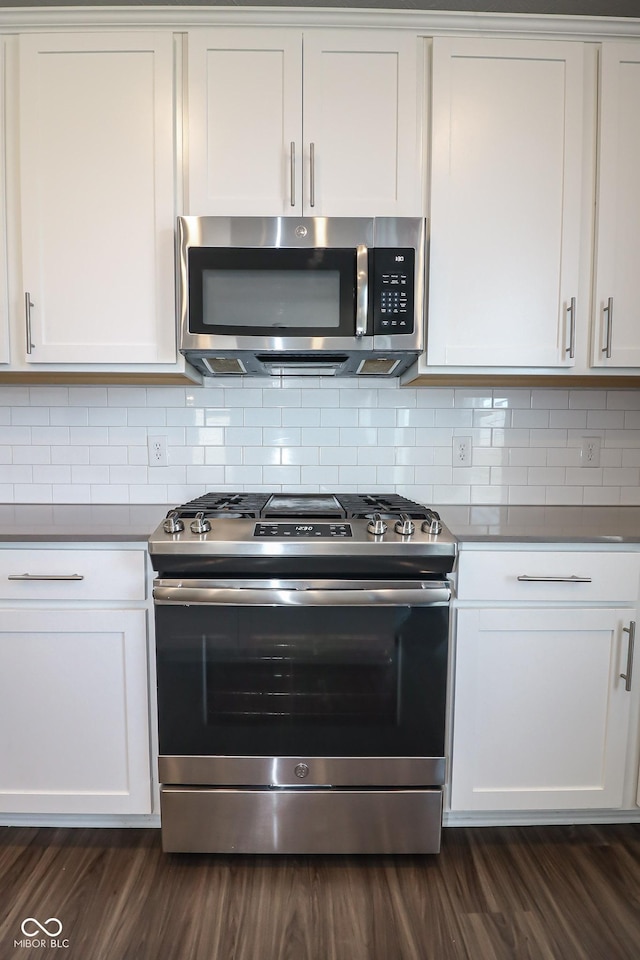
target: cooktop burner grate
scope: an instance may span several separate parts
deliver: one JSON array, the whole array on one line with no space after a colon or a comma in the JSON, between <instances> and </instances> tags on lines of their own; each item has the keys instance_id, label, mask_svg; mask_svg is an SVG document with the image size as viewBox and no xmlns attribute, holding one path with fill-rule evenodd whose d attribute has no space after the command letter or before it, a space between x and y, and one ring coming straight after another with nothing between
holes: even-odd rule
<instances>
[{"instance_id":1,"label":"cooktop burner grate","mask_svg":"<svg viewBox=\"0 0 640 960\"><path fill-rule=\"evenodd\" d=\"M407 514L413 519L425 519L429 513L429 509L398 494L270 494L249 492L233 493L209 492L176 508L178 515L183 518L190 518L201 512L210 517L278 519L300 517L359 519L367 519L377 512L387 518Z\"/></svg>"}]
</instances>

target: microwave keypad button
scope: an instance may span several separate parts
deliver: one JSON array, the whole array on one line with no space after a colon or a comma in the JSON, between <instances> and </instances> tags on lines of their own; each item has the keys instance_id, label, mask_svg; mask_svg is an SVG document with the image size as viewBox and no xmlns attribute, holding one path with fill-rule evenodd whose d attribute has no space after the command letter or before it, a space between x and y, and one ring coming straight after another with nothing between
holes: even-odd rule
<instances>
[{"instance_id":1,"label":"microwave keypad button","mask_svg":"<svg viewBox=\"0 0 640 960\"><path fill-rule=\"evenodd\" d=\"M374 251L376 264L373 281L373 308L374 332L394 334L413 332L414 327L414 309L413 298L410 291L414 281L414 268L415 252L410 249L386 249Z\"/></svg>"}]
</instances>

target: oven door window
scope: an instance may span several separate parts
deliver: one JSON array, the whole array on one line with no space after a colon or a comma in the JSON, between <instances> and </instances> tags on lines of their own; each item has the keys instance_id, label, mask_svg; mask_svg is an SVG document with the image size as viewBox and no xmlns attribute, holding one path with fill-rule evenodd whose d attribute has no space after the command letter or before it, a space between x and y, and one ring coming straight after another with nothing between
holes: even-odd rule
<instances>
[{"instance_id":1,"label":"oven door window","mask_svg":"<svg viewBox=\"0 0 640 960\"><path fill-rule=\"evenodd\" d=\"M338 608L202 606L183 607L161 606L156 609L160 754L166 755L305 756L443 756L447 653L447 607L342 607Z\"/></svg>"},{"instance_id":2,"label":"oven door window","mask_svg":"<svg viewBox=\"0 0 640 960\"><path fill-rule=\"evenodd\" d=\"M189 287L189 331L195 334L274 337L354 336L356 308L356 249L236 249L196 247L188 250Z\"/></svg>"}]
</instances>

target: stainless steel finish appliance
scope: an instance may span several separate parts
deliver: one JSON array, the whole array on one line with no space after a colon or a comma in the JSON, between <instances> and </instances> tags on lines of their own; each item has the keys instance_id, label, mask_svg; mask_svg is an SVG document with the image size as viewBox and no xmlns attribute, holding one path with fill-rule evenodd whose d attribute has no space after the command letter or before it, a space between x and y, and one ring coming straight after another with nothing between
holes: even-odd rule
<instances>
[{"instance_id":1,"label":"stainless steel finish appliance","mask_svg":"<svg viewBox=\"0 0 640 960\"><path fill-rule=\"evenodd\" d=\"M352 376L399 376L424 349L424 331L426 220L418 218L179 217L178 222L178 274L181 350L189 362L206 376L228 375L269 376L303 375Z\"/></svg>"},{"instance_id":2,"label":"stainless steel finish appliance","mask_svg":"<svg viewBox=\"0 0 640 960\"><path fill-rule=\"evenodd\" d=\"M444 735L450 589L446 577L456 556L456 543L435 512L396 495L213 494L171 510L148 543L157 577L154 582L163 847L169 851L280 853L373 852L395 853L438 852L440 842L442 794L446 771Z\"/></svg>"}]
</instances>

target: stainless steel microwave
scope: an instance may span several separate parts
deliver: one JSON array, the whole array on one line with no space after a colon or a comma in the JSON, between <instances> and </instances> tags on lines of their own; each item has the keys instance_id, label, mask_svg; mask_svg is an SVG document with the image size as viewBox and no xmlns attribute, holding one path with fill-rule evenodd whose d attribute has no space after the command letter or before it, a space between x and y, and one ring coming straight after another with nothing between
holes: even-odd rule
<instances>
[{"instance_id":1,"label":"stainless steel microwave","mask_svg":"<svg viewBox=\"0 0 640 960\"><path fill-rule=\"evenodd\" d=\"M423 351L424 327L426 220L418 218L179 217L178 222L178 274L181 350L188 361L205 375L284 376L288 375L375 376L399 376Z\"/></svg>"}]
</instances>

